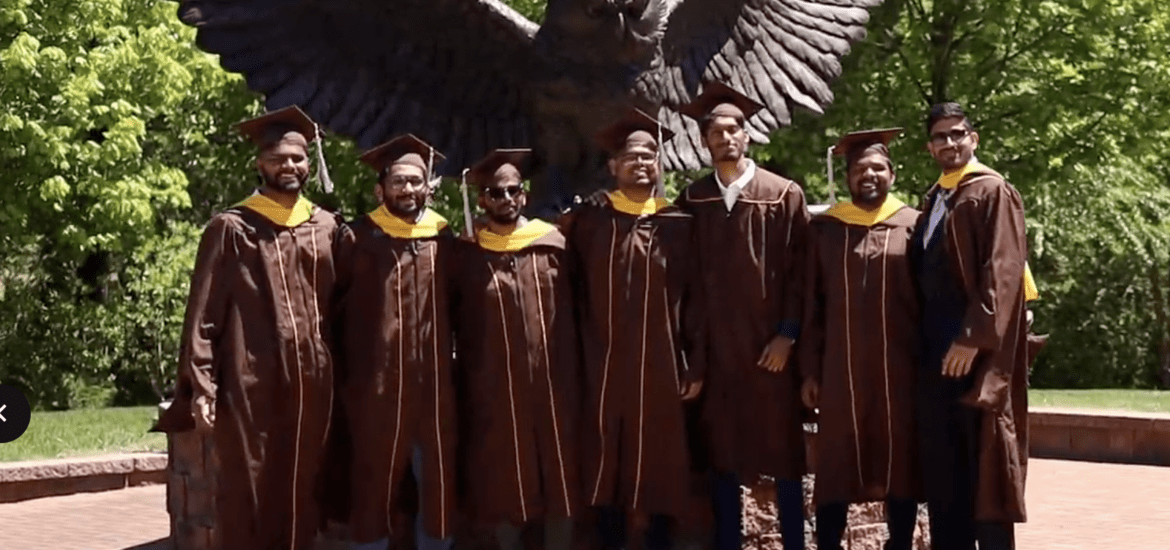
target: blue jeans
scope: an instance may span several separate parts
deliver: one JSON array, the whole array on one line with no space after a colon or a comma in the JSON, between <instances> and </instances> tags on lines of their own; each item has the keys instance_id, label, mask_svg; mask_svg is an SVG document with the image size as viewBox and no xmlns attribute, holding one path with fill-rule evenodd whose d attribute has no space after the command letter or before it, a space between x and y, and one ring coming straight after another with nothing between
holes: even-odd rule
<instances>
[{"instance_id":1,"label":"blue jeans","mask_svg":"<svg viewBox=\"0 0 1170 550\"><path fill-rule=\"evenodd\" d=\"M712 502L714 514L714 550L740 550L742 535L741 487L738 475L734 473L716 473L713 477ZM778 479L775 481L780 527L784 550L804 550L804 502L801 480L786 480Z\"/></svg>"},{"instance_id":2,"label":"blue jeans","mask_svg":"<svg viewBox=\"0 0 1170 550\"><path fill-rule=\"evenodd\" d=\"M415 534L417 550L450 550L453 542L453 537L438 539L428 536L423 529L422 500L424 481L422 477L422 452L420 446L414 445L412 455L412 473L416 480L420 495L420 510L415 519ZM387 550L390 542L388 537L371 543L357 543L351 544L351 550Z\"/></svg>"}]
</instances>

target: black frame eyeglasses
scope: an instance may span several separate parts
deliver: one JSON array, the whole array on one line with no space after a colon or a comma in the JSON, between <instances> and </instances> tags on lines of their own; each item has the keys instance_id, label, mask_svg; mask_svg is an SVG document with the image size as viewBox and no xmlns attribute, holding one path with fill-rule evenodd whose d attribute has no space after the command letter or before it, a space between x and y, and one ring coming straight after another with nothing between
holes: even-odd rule
<instances>
[{"instance_id":1,"label":"black frame eyeglasses","mask_svg":"<svg viewBox=\"0 0 1170 550\"><path fill-rule=\"evenodd\" d=\"M930 141L934 146L942 146L947 144L948 142L959 143L972 134L972 130L964 128L960 128L945 132L940 132L931 134Z\"/></svg>"}]
</instances>

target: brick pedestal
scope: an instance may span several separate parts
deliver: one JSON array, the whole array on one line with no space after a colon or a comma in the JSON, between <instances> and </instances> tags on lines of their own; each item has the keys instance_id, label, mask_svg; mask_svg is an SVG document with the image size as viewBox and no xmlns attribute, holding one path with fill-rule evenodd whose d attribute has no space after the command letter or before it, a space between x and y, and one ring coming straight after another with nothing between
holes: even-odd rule
<instances>
[{"instance_id":1,"label":"brick pedestal","mask_svg":"<svg viewBox=\"0 0 1170 550\"><path fill-rule=\"evenodd\" d=\"M219 466L211 435L193 432L168 434L167 501L167 508L171 522L171 536L175 550L214 550L216 476ZM165 403L160 406L160 414L170 404Z\"/></svg>"}]
</instances>

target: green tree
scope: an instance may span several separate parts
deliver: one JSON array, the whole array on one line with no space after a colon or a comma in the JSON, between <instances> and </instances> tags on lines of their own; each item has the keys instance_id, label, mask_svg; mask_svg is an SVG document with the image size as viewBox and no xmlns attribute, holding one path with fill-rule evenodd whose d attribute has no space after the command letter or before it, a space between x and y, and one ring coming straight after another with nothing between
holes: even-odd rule
<instances>
[{"instance_id":1,"label":"green tree","mask_svg":"<svg viewBox=\"0 0 1170 550\"><path fill-rule=\"evenodd\" d=\"M173 3L156 0L64 0L3 0L0 4L0 100L6 107L0 118L0 156L6 169L0 226L0 379L23 387L37 406L63 407L120 400L141 400L151 374L173 369L174 343L186 286L182 269L190 264L195 242L193 234L208 208L191 201L221 202L187 188L208 189L238 169L223 150L225 123L255 110L256 98L247 93L240 78L220 70L214 58L191 47L194 33L176 20Z\"/></svg>"},{"instance_id":2,"label":"green tree","mask_svg":"<svg viewBox=\"0 0 1170 550\"><path fill-rule=\"evenodd\" d=\"M924 112L930 104L950 99L964 104L981 134L979 158L1004 174L1022 192L1027 210L1032 262L1043 298L1037 306L1037 330L1051 333L1051 343L1036 365L1034 384L1049 386L1149 386L1158 382L1159 365L1169 365L1166 314L1166 245L1170 237L1164 214L1170 202L1162 144L1170 111L1170 69L1163 63L1169 43L1166 32L1170 8L1156 1L1083 0L1026 2L1003 0L961 1L887 0L874 14L869 35L844 62L844 76L835 86L837 101L819 118L804 112L757 155L805 184L811 198L823 201L829 192L823 162L825 150L844 132L871 127L904 126L907 132L892 148L898 171L897 191L913 205L937 176L937 169L924 150Z\"/></svg>"}]
</instances>

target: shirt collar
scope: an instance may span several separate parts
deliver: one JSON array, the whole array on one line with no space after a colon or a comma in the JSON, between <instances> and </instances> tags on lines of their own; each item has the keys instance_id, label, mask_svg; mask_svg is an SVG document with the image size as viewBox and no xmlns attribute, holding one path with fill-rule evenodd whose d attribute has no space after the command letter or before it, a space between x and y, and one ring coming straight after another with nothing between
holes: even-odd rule
<instances>
[{"instance_id":1,"label":"shirt collar","mask_svg":"<svg viewBox=\"0 0 1170 550\"><path fill-rule=\"evenodd\" d=\"M755 177L756 169L755 163L751 159L747 159L747 165L742 175L741 175L729 185L724 185L719 176L718 170L714 173L716 182L723 194L726 194L729 189L734 189L740 191Z\"/></svg>"},{"instance_id":2,"label":"shirt collar","mask_svg":"<svg viewBox=\"0 0 1170 550\"><path fill-rule=\"evenodd\" d=\"M751 159L747 159L747 165L743 173L736 180L725 186L720 179L718 171L715 172L714 177L716 183L720 190L725 206L729 212L732 210L740 195L748 183L755 177L756 171L756 165Z\"/></svg>"}]
</instances>

